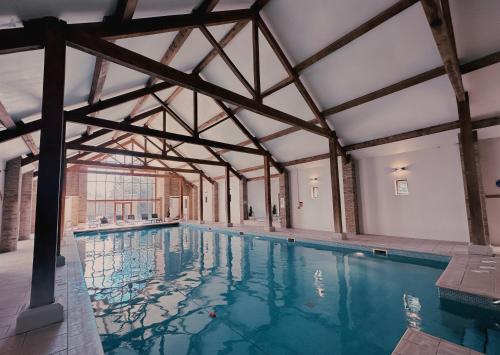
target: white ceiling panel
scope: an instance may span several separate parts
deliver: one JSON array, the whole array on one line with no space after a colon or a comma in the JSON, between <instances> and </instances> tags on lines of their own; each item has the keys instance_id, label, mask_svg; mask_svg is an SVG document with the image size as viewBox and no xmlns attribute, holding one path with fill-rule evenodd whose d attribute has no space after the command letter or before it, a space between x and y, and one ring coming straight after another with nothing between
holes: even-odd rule
<instances>
[{"instance_id":1,"label":"white ceiling panel","mask_svg":"<svg viewBox=\"0 0 500 355\"><path fill-rule=\"evenodd\" d=\"M433 39L432 34L421 5L417 3L324 59L309 68L302 75L311 86L321 108L325 109L418 74L443 64Z\"/></svg>"},{"instance_id":2,"label":"white ceiling panel","mask_svg":"<svg viewBox=\"0 0 500 355\"><path fill-rule=\"evenodd\" d=\"M329 117L329 121L332 121L343 144L352 144L372 139L452 121L458 120L455 98L447 76L442 76L434 79L342 112Z\"/></svg>"},{"instance_id":3,"label":"white ceiling panel","mask_svg":"<svg viewBox=\"0 0 500 355\"><path fill-rule=\"evenodd\" d=\"M319 136L305 131L299 131L294 133L284 136L268 142L266 142L267 147L274 157L276 157L279 162L284 162L297 159L316 155L326 153L328 152L328 140L324 137Z\"/></svg>"}]
</instances>

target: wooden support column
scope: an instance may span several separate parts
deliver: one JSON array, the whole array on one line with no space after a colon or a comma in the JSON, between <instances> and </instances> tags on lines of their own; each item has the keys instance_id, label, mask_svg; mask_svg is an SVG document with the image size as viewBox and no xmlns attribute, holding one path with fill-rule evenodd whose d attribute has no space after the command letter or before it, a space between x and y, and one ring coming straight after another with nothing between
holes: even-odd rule
<instances>
[{"instance_id":1,"label":"wooden support column","mask_svg":"<svg viewBox=\"0 0 500 355\"><path fill-rule=\"evenodd\" d=\"M461 101L457 100L460 130L459 134L460 142L460 146L463 168L464 184L466 199L466 207L468 216L470 241L472 245L477 245L484 246L489 245L488 237L484 227L485 215L485 211L481 202L480 182L479 179L472 125L470 114L469 100L468 93L465 93L465 100Z\"/></svg>"},{"instance_id":2,"label":"wooden support column","mask_svg":"<svg viewBox=\"0 0 500 355\"><path fill-rule=\"evenodd\" d=\"M330 138L329 143L329 150L331 185L332 197L333 211L333 215L334 233L342 233L341 210L340 187L339 180L338 162L337 158L336 149L336 141Z\"/></svg>"},{"instance_id":3,"label":"wooden support column","mask_svg":"<svg viewBox=\"0 0 500 355\"><path fill-rule=\"evenodd\" d=\"M199 178L199 223L202 224L204 223L203 206L204 201L203 200L203 174L200 173Z\"/></svg>"},{"instance_id":4,"label":"wooden support column","mask_svg":"<svg viewBox=\"0 0 500 355\"><path fill-rule=\"evenodd\" d=\"M5 169L4 197L3 206L3 211L0 241L0 253L3 252L15 251L17 248L17 244L19 235L20 207L21 175L21 157L18 157L11 160L7 161Z\"/></svg>"},{"instance_id":5,"label":"wooden support column","mask_svg":"<svg viewBox=\"0 0 500 355\"><path fill-rule=\"evenodd\" d=\"M282 228L291 228L291 221L290 198L290 184L288 171L284 169L283 173L279 174L279 212L280 224Z\"/></svg>"},{"instance_id":6,"label":"wooden support column","mask_svg":"<svg viewBox=\"0 0 500 355\"><path fill-rule=\"evenodd\" d=\"M270 165L269 158L266 154L264 157L264 176L265 198L265 208L266 216L264 230L272 232L276 229L273 226L273 218L271 206L271 186Z\"/></svg>"},{"instance_id":7,"label":"wooden support column","mask_svg":"<svg viewBox=\"0 0 500 355\"><path fill-rule=\"evenodd\" d=\"M64 148L61 160L61 170L59 188L60 188L59 195L60 199L59 208L59 226L57 244L57 250L56 267L65 266L65 258L61 254L61 241L64 237L65 227L65 213L66 191L66 151ZM63 125L63 140L65 140L65 125Z\"/></svg>"},{"instance_id":8,"label":"wooden support column","mask_svg":"<svg viewBox=\"0 0 500 355\"><path fill-rule=\"evenodd\" d=\"M171 218L170 204L171 188L171 177L169 176L165 176L164 179L164 210L164 219L168 219Z\"/></svg>"},{"instance_id":9,"label":"wooden support column","mask_svg":"<svg viewBox=\"0 0 500 355\"><path fill-rule=\"evenodd\" d=\"M65 125L63 116L66 48L63 22L53 18L44 19L45 56L44 61L44 74L42 104L42 117L40 139L40 156L39 160L37 206L42 207L36 209L35 235L33 257L33 266L31 288L30 308L21 313L17 320L16 332L20 333L49 324L63 321L63 306L54 302L55 271L60 220L60 201L63 163L65 150Z\"/></svg>"},{"instance_id":10,"label":"wooden support column","mask_svg":"<svg viewBox=\"0 0 500 355\"><path fill-rule=\"evenodd\" d=\"M242 177L239 182L240 202L240 223L243 224L243 221L249 219L248 210L248 182L246 178Z\"/></svg>"},{"instance_id":11,"label":"wooden support column","mask_svg":"<svg viewBox=\"0 0 500 355\"><path fill-rule=\"evenodd\" d=\"M179 178L179 219L183 219L184 215L184 205L183 207L184 201L183 202L184 198L183 197L184 191L183 192L184 186L184 182L182 178Z\"/></svg>"},{"instance_id":12,"label":"wooden support column","mask_svg":"<svg viewBox=\"0 0 500 355\"><path fill-rule=\"evenodd\" d=\"M29 171L24 173L22 178L21 185L21 195L20 210L21 212L19 218L19 240L25 240L30 238L31 230L31 198L33 191L33 171Z\"/></svg>"},{"instance_id":13,"label":"wooden support column","mask_svg":"<svg viewBox=\"0 0 500 355\"><path fill-rule=\"evenodd\" d=\"M198 190L199 190L197 186L192 186L191 191L192 189L192 202L193 200L191 211L192 209L192 220L198 220L199 212L198 205L197 200L198 202Z\"/></svg>"},{"instance_id":14,"label":"wooden support column","mask_svg":"<svg viewBox=\"0 0 500 355\"><path fill-rule=\"evenodd\" d=\"M343 161L343 168L342 172L344 195L344 207L346 219L346 228L345 232L351 234L359 234L359 219L358 210L357 187L356 173L355 162L351 156L349 162Z\"/></svg>"},{"instance_id":15,"label":"wooden support column","mask_svg":"<svg viewBox=\"0 0 500 355\"><path fill-rule=\"evenodd\" d=\"M231 222L231 208L230 204L231 204L230 183L230 173L229 166L226 166L225 173L225 193L226 221L226 226L228 227L232 227L233 225Z\"/></svg>"},{"instance_id":16,"label":"wooden support column","mask_svg":"<svg viewBox=\"0 0 500 355\"><path fill-rule=\"evenodd\" d=\"M198 123L198 93L195 91L193 91L193 135L194 137L198 137L199 136Z\"/></svg>"},{"instance_id":17,"label":"wooden support column","mask_svg":"<svg viewBox=\"0 0 500 355\"><path fill-rule=\"evenodd\" d=\"M212 184L212 221L215 222L219 222L219 183L215 181Z\"/></svg>"}]
</instances>

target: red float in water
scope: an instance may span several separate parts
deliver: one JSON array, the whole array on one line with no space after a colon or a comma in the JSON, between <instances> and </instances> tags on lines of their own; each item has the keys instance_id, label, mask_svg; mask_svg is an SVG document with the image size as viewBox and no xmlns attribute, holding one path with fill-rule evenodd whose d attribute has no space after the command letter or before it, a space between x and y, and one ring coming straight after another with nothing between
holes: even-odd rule
<instances>
[{"instance_id":1,"label":"red float in water","mask_svg":"<svg viewBox=\"0 0 500 355\"><path fill-rule=\"evenodd\" d=\"M214 312L210 312L209 315L211 318L216 318L216 313Z\"/></svg>"}]
</instances>

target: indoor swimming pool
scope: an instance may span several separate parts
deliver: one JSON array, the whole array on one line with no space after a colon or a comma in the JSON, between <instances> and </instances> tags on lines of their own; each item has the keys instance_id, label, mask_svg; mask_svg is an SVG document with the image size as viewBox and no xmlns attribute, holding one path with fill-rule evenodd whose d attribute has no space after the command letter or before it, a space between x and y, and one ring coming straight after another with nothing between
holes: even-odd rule
<instances>
[{"instance_id":1,"label":"indoor swimming pool","mask_svg":"<svg viewBox=\"0 0 500 355\"><path fill-rule=\"evenodd\" d=\"M498 314L442 301L434 284L446 265L444 261L374 255L370 252L302 242L289 243L285 240L225 233L184 226L174 228L150 229L106 234L92 233L77 235L78 244L85 246L84 274L104 350L108 354L390 354L407 328L411 327L488 354L500 354L500 318Z\"/></svg>"}]
</instances>

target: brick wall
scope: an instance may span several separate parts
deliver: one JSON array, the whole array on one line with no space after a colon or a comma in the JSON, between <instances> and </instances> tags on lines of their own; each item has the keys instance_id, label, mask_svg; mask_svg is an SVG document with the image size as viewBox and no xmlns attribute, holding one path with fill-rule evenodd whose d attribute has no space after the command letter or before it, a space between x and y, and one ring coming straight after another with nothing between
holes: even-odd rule
<instances>
[{"instance_id":1,"label":"brick wall","mask_svg":"<svg viewBox=\"0 0 500 355\"><path fill-rule=\"evenodd\" d=\"M344 205L346 220L346 232L351 234L355 234L359 233L359 226L358 203L357 195L356 172L355 161L351 158L350 163L342 163L343 173L344 201Z\"/></svg>"},{"instance_id":2,"label":"brick wall","mask_svg":"<svg viewBox=\"0 0 500 355\"><path fill-rule=\"evenodd\" d=\"M36 208L37 196L38 179L33 179L32 186L32 196L31 215L31 233L34 233L35 229Z\"/></svg>"},{"instance_id":3,"label":"brick wall","mask_svg":"<svg viewBox=\"0 0 500 355\"><path fill-rule=\"evenodd\" d=\"M240 219L241 223L244 220L248 220L249 216L248 215L248 182L246 178L242 177L240 181L239 182L240 204Z\"/></svg>"},{"instance_id":4,"label":"brick wall","mask_svg":"<svg viewBox=\"0 0 500 355\"><path fill-rule=\"evenodd\" d=\"M0 241L0 252L5 252L17 250L17 244L19 233L20 196L21 174L21 157L17 157L17 158L7 161L5 171L4 199L3 204L3 212Z\"/></svg>"},{"instance_id":5,"label":"brick wall","mask_svg":"<svg viewBox=\"0 0 500 355\"><path fill-rule=\"evenodd\" d=\"M22 177L21 186L20 209L23 212L20 214L19 231L19 240L24 240L29 239L31 233L32 203L33 174L33 171L23 173Z\"/></svg>"}]
</instances>

